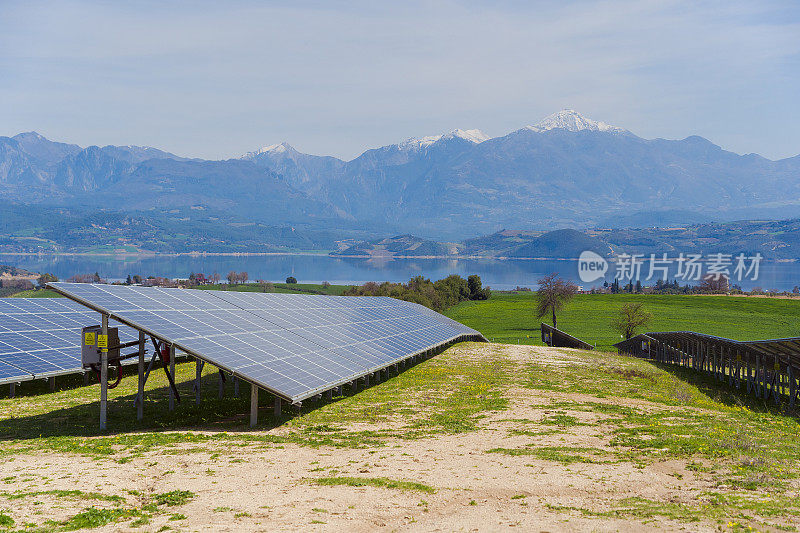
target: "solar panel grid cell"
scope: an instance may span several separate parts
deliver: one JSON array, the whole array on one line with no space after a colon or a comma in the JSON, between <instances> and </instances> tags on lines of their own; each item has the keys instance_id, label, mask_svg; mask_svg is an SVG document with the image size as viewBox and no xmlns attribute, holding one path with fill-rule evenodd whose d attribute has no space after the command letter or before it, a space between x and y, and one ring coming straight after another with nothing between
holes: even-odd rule
<instances>
[{"instance_id":1,"label":"solar panel grid cell","mask_svg":"<svg viewBox=\"0 0 800 533\"><path fill-rule=\"evenodd\" d=\"M10 298L0 300L0 361L23 372L28 379L58 375L82 371L80 357L81 329L85 326L97 323L99 317L81 305L69 299L35 299ZM138 335L129 328L123 326L119 328L121 343L136 339ZM0 383L18 381L18 376L0 377ZM121 326L113 322L111 326Z\"/></svg>"}]
</instances>

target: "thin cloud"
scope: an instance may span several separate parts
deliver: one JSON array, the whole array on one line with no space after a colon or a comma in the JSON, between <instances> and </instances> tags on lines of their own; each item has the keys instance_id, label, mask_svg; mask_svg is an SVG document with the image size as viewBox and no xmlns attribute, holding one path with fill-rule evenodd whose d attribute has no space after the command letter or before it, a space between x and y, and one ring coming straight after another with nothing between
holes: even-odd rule
<instances>
[{"instance_id":1,"label":"thin cloud","mask_svg":"<svg viewBox=\"0 0 800 533\"><path fill-rule=\"evenodd\" d=\"M149 144L190 156L225 158L283 139L306 151L352 157L367 148L456 128L478 128L497 136L530 123L562 107L572 107L594 118L620 125L643 136L678 138L698 133L731 150L781 157L797 154L800 143L800 108L795 95L800 91L800 10L794 2L583 1L574 3L528 2L283 3L239 2L215 3L3 3L0 11L0 108L7 134L35 129L49 136L82 144Z\"/></svg>"}]
</instances>

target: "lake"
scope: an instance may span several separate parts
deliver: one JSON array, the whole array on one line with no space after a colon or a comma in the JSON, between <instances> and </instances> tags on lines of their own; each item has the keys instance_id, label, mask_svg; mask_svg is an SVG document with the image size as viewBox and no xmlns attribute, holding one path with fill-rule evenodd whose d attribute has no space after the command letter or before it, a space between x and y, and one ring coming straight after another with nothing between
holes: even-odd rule
<instances>
[{"instance_id":1,"label":"lake","mask_svg":"<svg viewBox=\"0 0 800 533\"><path fill-rule=\"evenodd\" d=\"M467 275L479 274L485 284L498 289L512 289L517 286L534 288L538 279L549 273L556 272L587 288L603 282L583 283L578 279L577 261L549 260L447 259L410 259L374 260L307 255L241 256L167 256L128 257L96 256L51 256L1 255L0 264L8 264L38 272L50 272L63 279L75 274L98 272L102 277L110 280L123 279L129 274L187 278L191 272L201 272L208 275L217 272L224 278L229 271L247 271L251 280L259 279L282 281L288 276L294 276L302 283L317 283L325 281L335 284L361 284L368 281L407 281L411 276L421 275L436 280L451 274ZM800 285L800 263L761 262L758 280L754 281L747 279L739 283L745 290L757 286L767 289L790 290L796 285ZM608 281L614 280L613 266L605 276Z\"/></svg>"}]
</instances>

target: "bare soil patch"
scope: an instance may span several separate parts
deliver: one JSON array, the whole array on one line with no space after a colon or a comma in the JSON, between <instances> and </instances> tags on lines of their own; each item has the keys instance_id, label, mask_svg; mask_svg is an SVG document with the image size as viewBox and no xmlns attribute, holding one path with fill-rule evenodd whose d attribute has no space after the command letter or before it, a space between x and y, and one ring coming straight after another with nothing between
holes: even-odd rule
<instances>
[{"instance_id":1,"label":"bare soil patch","mask_svg":"<svg viewBox=\"0 0 800 533\"><path fill-rule=\"evenodd\" d=\"M530 388L521 379L503 392L507 408L481 412L475 430L405 439L391 432L379 446L349 447L315 447L293 442L255 442L233 439L157 447L125 461L44 450L0 457L0 493L0 511L13 519L15 528L61 528L57 526L88 506L113 509L118 503L63 495L62 490L124 497L126 509L144 507L158 494L186 490L193 494L184 504L162 505L144 521L116 520L93 530L100 531L159 531L168 528L183 531L494 531L511 529L525 531L659 531L670 530L713 531L738 529L737 517L689 515L682 509L697 509L716 493L735 490L722 486L714 471L703 472L705 461L681 457L646 457L647 453L613 445L615 408L663 414L677 408L642 399ZM552 371L554 379L571 368L589 365L584 352L531 346L470 344L455 347L438 357L457 358L467 364L500 356L521 369L533 362ZM404 426L404 417L396 414L371 422L339 422L344 430L362 432L396 431ZM763 530L777 524L790 529L799 526L794 510L779 517L762 517L757 509L747 511ZM291 423L252 433L284 436L292 434ZM787 495L797 497L797 483L791 480ZM634 370L625 370L620 378L636 377ZM376 480L360 487L353 479ZM648 513L648 502L655 502L658 508ZM685 406L694 412L705 413L704 408ZM405 486L393 487L391 482L406 482Z\"/></svg>"}]
</instances>

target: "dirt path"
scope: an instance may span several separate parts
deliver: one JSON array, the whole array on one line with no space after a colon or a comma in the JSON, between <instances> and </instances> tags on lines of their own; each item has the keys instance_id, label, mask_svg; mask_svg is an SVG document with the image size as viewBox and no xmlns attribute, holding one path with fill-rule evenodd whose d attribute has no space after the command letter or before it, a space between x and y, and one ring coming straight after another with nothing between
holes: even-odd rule
<instances>
[{"instance_id":1,"label":"dirt path","mask_svg":"<svg viewBox=\"0 0 800 533\"><path fill-rule=\"evenodd\" d=\"M166 527L182 531L490 531L510 529L525 531L622 531L677 530L688 526L666 516L647 519L602 515L628 497L680 504L696 501L700 492L713 489L711 480L686 469L684 461L666 460L643 467L634 462L611 460L588 463L550 460L535 456L486 452L495 449L522 449L533 441L549 449L587 449L594 453L614 452L604 435L601 416L594 412L573 412L579 423L551 433L538 423L556 411L547 408L555 399L615 403L605 398L514 388L507 391L510 407L482 418L479 431L414 440L393 440L378 448L314 448L291 444L256 444L232 441L182 445L148 452L123 464L64 453L18 455L0 460L0 490L30 493L63 489L123 496L129 506L149 501L153 495L175 490L190 491L196 495L183 505L169 506L136 529L123 521L106 525L99 531L160 530ZM54 494L39 494L0 503L18 524L65 520L89 505L113 508L114 502L81 501ZM528 346L506 346L505 354L521 361L536 360L555 368L577 363L568 351ZM368 478L419 483L418 489L433 488L435 492L379 486L320 486L313 481L322 478ZM663 405L625 399L624 405L645 409L663 409ZM717 522L689 524L691 531L717 531Z\"/></svg>"}]
</instances>

